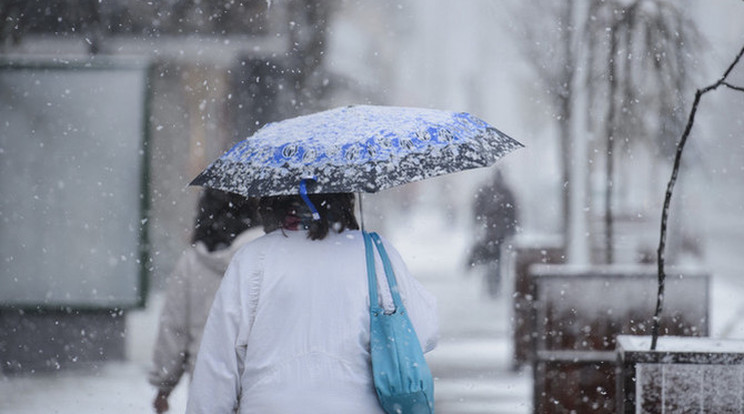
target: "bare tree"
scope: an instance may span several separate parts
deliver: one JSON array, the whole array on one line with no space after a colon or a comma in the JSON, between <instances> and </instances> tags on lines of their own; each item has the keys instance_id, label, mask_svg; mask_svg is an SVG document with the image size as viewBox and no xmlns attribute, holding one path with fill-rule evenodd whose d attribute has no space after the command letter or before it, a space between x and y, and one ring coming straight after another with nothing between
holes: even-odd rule
<instances>
[{"instance_id":1,"label":"bare tree","mask_svg":"<svg viewBox=\"0 0 744 414\"><path fill-rule=\"evenodd\" d=\"M606 141L605 165L606 185L604 207L605 233L604 237L605 261L611 264L614 260L613 194L616 180L615 161L622 152L630 152L632 145L644 141L652 146L658 156L668 157L675 138L681 130L684 121L681 109L684 105L683 97L691 82L687 69L691 63L691 52L699 43L697 31L679 4L662 0L592 0L584 32L588 47L588 68L590 72L588 87L591 108L604 108L604 118L593 127L602 131Z\"/></svg>"},{"instance_id":2,"label":"bare tree","mask_svg":"<svg viewBox=\"0 0 744 414\"><path fill-rule=\"evenodd\" d=\"M571 168L572 147L575 139L584 139L575 137L571 130L577 74L579 33L576 29L576 0L555 1L551 0L536 0L527 2L521 2L518 9L514 13L522 21L529 24L521 25L516 33L522 53L547 91L551 107L554 111L556 121L558 125L558 138L560 142L560 158L562 198L563 233L568 236L572 218L570 201L576 177L572 177ZM572 242L566 237L566 244Z\"/></svg>"},{"instance_id":3,"label":"bare tree","mask_svg":"<svg viewBox=\"0 0 744 414\"><path fill-rule=\"evenodd\" d=\"M657 252L658 282L657 302L654 316L652 320L652 335L651 350L655 350L657 345L659 331L663 306L665 285L665 252L667 233L667 222L673 193L681 163L683 152L695 121L697 110L702 96L719 88L723 87L740 92L744 92L744 87L731 84L728 80L729 75L739 63L744 53L744 46L718 81L712 84L696 91L692 105L685 128L677 145L671 177L668 183L662 210L660 233L660 239Z\"/></svg>"}]
</instances>

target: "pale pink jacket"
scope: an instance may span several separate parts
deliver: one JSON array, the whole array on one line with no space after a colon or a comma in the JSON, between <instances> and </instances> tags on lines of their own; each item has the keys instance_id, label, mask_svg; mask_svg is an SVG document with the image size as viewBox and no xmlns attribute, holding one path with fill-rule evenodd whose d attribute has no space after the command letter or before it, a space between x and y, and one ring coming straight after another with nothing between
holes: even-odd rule
<instances>
[{"instance_id":1,"label":"pale pink jacket","mask_svg":"<svg viewBox=\"0 0 744 414\"><path fill-rule=\"evenodd\" d=\"M210 252L203 243L198 243L181 256L167 282L165 302L160 315L157 338L154 347L152 364L148 381L162 391L171 392L185 373L191 375L204 328L214 296L232 257L240 247L263 234L262 230L256 228L245 232L238 236L228 248Z\"/></svg>"}]
</instances>

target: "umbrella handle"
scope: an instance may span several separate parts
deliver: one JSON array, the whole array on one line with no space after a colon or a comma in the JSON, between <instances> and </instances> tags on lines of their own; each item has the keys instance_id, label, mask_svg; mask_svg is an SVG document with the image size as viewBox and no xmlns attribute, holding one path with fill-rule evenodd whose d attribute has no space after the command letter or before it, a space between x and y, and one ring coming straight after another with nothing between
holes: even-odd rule
<instances>
[{"instance_id":1,"label":"umbrella handle","mask_svg":"<svg viewBox=\"0 0 744 414\"><path fill-rule=\"evenodd\" d=\"M320 220L320 215L316 208L312 202L309 198L307 194L306 182L309 180L315 181L315 178L309 178L305 179L300 180L299 188L300 196L311 211L313 220L317 221Z\"/></svg>"},{"instance_id":2,"label":"umbrella handle","mask_svg":"<svg viewBox=\"0 0 744 414\"><path fill-rule=\"evenodd\" d=\"M359 206L359 211L361 230L363 231L365 230L364 221L363 205L362 198L362 192L358 192Z\"/></svg>"}]
</instances>

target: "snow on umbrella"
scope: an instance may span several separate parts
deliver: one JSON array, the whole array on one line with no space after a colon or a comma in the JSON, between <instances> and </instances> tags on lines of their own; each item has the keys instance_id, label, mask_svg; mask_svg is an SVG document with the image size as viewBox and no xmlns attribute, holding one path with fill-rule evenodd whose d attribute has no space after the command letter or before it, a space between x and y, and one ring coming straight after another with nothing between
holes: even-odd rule
<instances>
[{"instance_id":1,"label":"snow on umbrella","mask_svg":"<svg viewBox=\"0 0 744 414\"><path fill-rule=\"evenodd\" d=\"M505 155L523 145L482 120L468 113L416 108L377 106L348 106L297 117L266 125L253 135L240 142L215 161L190 183L248 196L297 195L304 180L311 179L316 183L306 189L308 193L374 192L406 183L455 172L491 165Z\"/></svg>"}]
</instances>

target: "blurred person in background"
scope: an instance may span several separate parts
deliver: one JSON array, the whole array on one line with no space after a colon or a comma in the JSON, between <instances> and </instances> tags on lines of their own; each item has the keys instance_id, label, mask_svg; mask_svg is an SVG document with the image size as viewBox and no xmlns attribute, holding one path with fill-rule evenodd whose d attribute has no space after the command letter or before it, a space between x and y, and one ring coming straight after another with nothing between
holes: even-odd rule
<instances>
[{"instance_id":1,"label":"blurred person in background","mask_svg":"<svg viewBox=\"0 0 744 414\"><path fill-rule=\"evenodd\" d=\"M160 317L157 339L155 344L149 382L157 388L157 394L153 403L156 413L169 411L168 397L179 382L184 373L192 374L204 326L215 294L232 257L237 250L251 240L263 234L258 225L257 200L207 188L200 197L192 238L192 246L181 256L167 282L165 301Z\"/></svg>"},{"instance_id":2,"label":"blurred person in background","mask_svg":"<svg viewBox=\"0 0 744 414\"><path fill-rule=\"evenodd\" d=\"M491 182L477 191L473 207L475 223L475 232L478 236L472 247L467 266L471 269L481 266L485 268L486 287L489 295L493 297L497 296L500 290L501 278L501 249L505 241L516 233L517 221L516 201L513 193L507 184L501 172L497 170Z\"/></svg>"}]
</instances>

